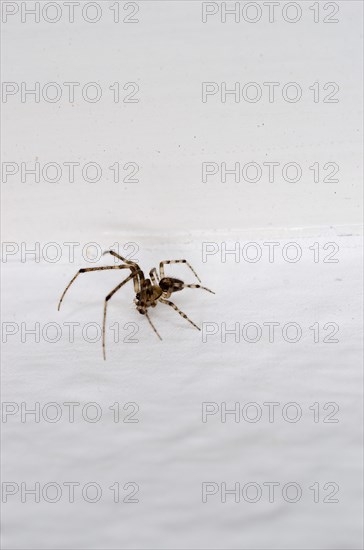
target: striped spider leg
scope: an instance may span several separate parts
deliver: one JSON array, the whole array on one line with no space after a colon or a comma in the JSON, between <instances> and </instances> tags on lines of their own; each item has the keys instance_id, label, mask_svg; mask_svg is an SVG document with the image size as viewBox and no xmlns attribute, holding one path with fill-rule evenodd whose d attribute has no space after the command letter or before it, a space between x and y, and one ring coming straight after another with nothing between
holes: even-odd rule
<instances>
[{"instance_id":1,"label":"striped spider leg","mask_svg":"<svg viewBox=\"0 0 364 550\"><path fill-rule=\"evenodd\" d=\"M114 294L126 283L133 278L135 292L138 292L140 285L140 281L144 281L144 275L142 271L136 263L124 258L113 251L107 251L103 254L109 253L125 263L120 265L95 267L89 268L83 268L79 270L66 287L58 303L58 311L59 311L63 300L68 290L79 275L83 273L107 270L115 270L130 269L130 275L108 294L105 299L104 306L103 328L102 333L102 343L104 360L106 358L105 349L105 333L106 319L107 303Z\"/></svg>"},{"instance_id":2,"label":"striped spider leg","mask_svg":"<svg viewBox=\"0 0 364 550\"><path fill-rule=\"evenodd\" d=\"M167 260L160 262L159 269L159 276L156 268L154 268L150 271L149 275L155 286L159 287L162 292L156 299L160 302L171 307L196 328L201 330L193 321L172 302L166 299L170 297L172 293L182 290L184 288L200 288L214 294L214 292L207 288L198 284L185 284L182 280L165 276L164 265L169 264L176 264L181 263L186 264L198 280L200 283L201 281L197 274L188 261L184 259L178 260Z\"/></svg>"},{"instance_id":3,"label":"striped spider leg","mask_svg":"<svg viewBox=\"0 0 364 550\"><path fill-rule=\"evenodd\" d=\"M131 269L130 275L123 281L116 286L106 297L104 303L103 323L102 336L102 341L103 357L105 361L106 359L105 336L106 322L107 306L108 302L115 293L124 285L130 280L133 279L134 285L134 289L136 293L140 292L141 282L144 282L144 275L140 267L135 263L136 267L132 266L123 266Z\"/></svg>"},{"instance_id":4,"label":"striped spider leg","mask_svg":"<svg viewBox=\"0 0 364 550\"><path fill-rule=\"evenodd\" d=\"M186 264L193 273L200 283L201 281L197 274L190 264L184 259L179 260L167 260L160 262L159 270L160 274L159 286L161 287L165 294L165 297L169 297L172 293L183 289L184 288L199 288L207 291L214 294L216 293L211 290L198 284L185 284L182 280L174 278L169 277L165 277L164 268L164 264L176 264L181 263Z\"/></svg>"}]
</instances>

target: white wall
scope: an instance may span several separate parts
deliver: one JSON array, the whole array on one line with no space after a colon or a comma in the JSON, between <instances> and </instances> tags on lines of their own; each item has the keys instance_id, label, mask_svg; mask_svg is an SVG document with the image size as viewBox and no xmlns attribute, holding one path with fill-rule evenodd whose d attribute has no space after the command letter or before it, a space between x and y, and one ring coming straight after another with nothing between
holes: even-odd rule
<instances>
[{"instance_id":1,"label":"white wall","mask_svg":"<svg viewBox=\"0 0 364 550\"><path fill-rule=\"evenodd\" d=\"M267 8L258 23L220 23L220 12L203 23L201 2L140 0L137 24L112 23L111 2L100 2L102 20L92 25L76 15L74 24L66 22L64 1L58 3L64 16L58 24L21 22L21 10L34 2L1 3L20 10L2 24L3 80L33 86L35 82L99 82L104 95L98 103L87 103L76 89L76 102L21 101L19 93L3 102L3 163L26 164L98 163L104 171L99 182L87 183L76 169L76 180L69 183L65 166L59 183L21 181L21 172L2 180L3 270L2 312L3 338L2 400L16 406L2 425L2 480L20 485L3 506L3 544L8 549L254 549L358 549L362 547L362 315L359 299L362 292L361 192L362 92L362 3L354 1L320 2L320 23L313 23L313 1L301 1L302 19L293 25L281 18L287 2L280 2L274 23L268 23ZM113 297L108 306L106 363L102 360L101 343L85 336L88 325L101 327L104 298L121 280L118 270L81 275L69 291L59 313L56 305L66 284L80 267L110 264L110 256L91 264L94 240L102 250L118 242L146 271L163 259L188 258L204 282L216 295L189 288L175 296L175 303L199 325L218 328L207 340L169 307L159 304L150 314L164 340L159 342L144 317L135 310L132 282ZM299 484L303 498L290 504L279 494L272 504L265 494L257 503L222 501L220 493L202 502L202 482L263 484L271 482ZM59 502L21 500L20 483L31 487L37 483L99 483L103 493L99 502L88 503L79 492L71 504L65 490ZM219 101L218 95L201 102L202 82L258 82L266 95L258 103ZM203 183L201 178L203 162L245 165L253 160L265 169L260 182L223 182L216 176ZM202 423L202 403L235 404L257 403L265 413L259 423L223 421L218 413ZM302 87L303 99L293 104L279 98L270 104L263 82L293 82ZM300 163L303 176L296 184L284 181L280 175L270 183L263 162ZM109 85L134 81L140 86L139 103L113 103ZM78 404L97 403L103 413L99 422L89 422L77 412L75 422L68 421L64 402ZM114 184L109 167L116 163L137 162L139 182ZM110 488L115 482L139 484L138 504L115 503ZM28 410L52 402L64 413L58 423L19 414L23 402ZM329 103L313 101L310 85L337 81L339 103ZM138 403L138 423L113 422L111 406ZM339 165L338 182L313 180L313 163ZM282 408L293 401L302 409L302 419L293 423L282 417ZM242 337L242 329L250 324L262 328L262 337L254 343ZM297 343L287 341L282 328L293 323L303 331ZM192 284L194 277L183 266L168 266L168 272ZM274 423L267 416L266 402L280 403ZM327 482L339 486L338 503L324 502L332 487ZM248 240L263 256L249 262ZM338 23L322 22L338 5ZM320 503L313 502L312 484L320 483ZM277 323L274 341L270 340L266 324ZM204 242L211 242L214 253L204 258ZM66 242L78 243L72 260ZM55 246L62 250L58 261L51 261ZM324 421L331 410L334 402L335 422ZM134 326L136 342L125 342ZM112 341L115 328L119 328L119 341ZM61 331L58 341L51 342L55 330ZM274 260L269 256L268 245L274 246ZM225 328L238 331L234 334L223 336ZM69 337L69 326L75 326L74 339ZM321 418L312 417L318 403ZM237 251L224 257L225 248Z\"/></svg>"},{"instance_id":2,"label":"white wall","mask_svg":"<svg viewBox=\"0 0 364 550\"><path fill-rule=\"evenodd\" d=\"M201 2L141 2L136 24L114 24L108 2L103 2L102 20L94 24L86 23L76 14L74 24L67 23L65 6L59 23L51 24L44 21L20 23L20 13L9 17L4 27L3 80L44 84L50 82L99 82L104 96L95 104L79 98L73 105L66 101L67 88L62 86L64 97L54 104L41 100L37 105L30 96L25 104L20 102L20 92L7 100L3 107L3 126L8 133L2 160L31 166L37 159L42 167L49 162L97 162L104 171L98 183L85 183L78 169L74 184L69 182L65 166L60 183L34 182L30 175L23 184L19 174L10 177L3 187L5 238L40 240L79 237L98 239L106 232L114 233L117 238L125 233L144 234L174 230L181 231L221 229L269 228L277 234L280 228L316 227L319 235L323 226L350 226L349 232L357 233L361 214L361 72L361 2L340 2L339 23L313 23L314 12L303 1L301 18L296 24L288 23L282 17L282 3L275 14L276 23L269 23L267 7L262 12L261 21L235 23L232 16L221 24L221 9L203 24ZM202 102L202 81L228 84L257 82L263 92L262 100L256 103L234 102L230 96L224 105L217 94ZM235 164L258 163L263 172L261 181L235 183L231 175L224 184L217 175L202 183L202 162L227 163L228 168ZM113 103L108 87L117 81L138 83L138 103ZM138 183L112 183L112 172L107 168L115 163L135 162L140 166ZM315 83L337 82L339 103L324 103L323 98L334 89L323 90L317 104L308 88ZM300 163L303 178L295 184L282 179L281 167L290 162ZM293 80L302 88L302 99L294 104L282 99L282 87ZM328 161L339 165L338 183L321 181L333 168L321 169ZM280 167L273 183L268 181L268 169L262 162L279 162ZM267 87L262 82L279 82L276 101L269 103ZM316 162L321 164L320 183L313 182L313 171L308 168ZM320 17L330 17L331 8L321 9ZM294 17L294 11L288 11L286 17ZM130 10L120 10L123 18ZM255 17L252 10L245 17Z\"/></svg>"}]
</instances>

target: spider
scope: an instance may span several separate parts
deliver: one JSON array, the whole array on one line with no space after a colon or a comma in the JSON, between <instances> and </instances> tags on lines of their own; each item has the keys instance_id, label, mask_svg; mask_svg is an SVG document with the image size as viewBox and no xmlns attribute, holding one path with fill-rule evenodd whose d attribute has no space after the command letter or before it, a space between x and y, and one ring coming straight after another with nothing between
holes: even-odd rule
<instances>
[{"instance_id":1,"label":"spider","mask_svg":"<svg viewBox=\"0 0 364 550\"><path fill-rule=\"evenodd\" d=\"M160 340L163 340L149 317L147 309L156 306L158 302L162 303L171 307L198 330L202 330L195 323L172 302L168 300L172 293L180 291L185 288L200 288L209 292L215 294L212 290L198 284L185 284L182 280L165 276L164 269L164 264L174 264L183 263L187 265L200 283L201 281L192 267L185 259L177 260L169 260L161 261L159 265L159 274L155 267L150 270L149 275L150 278L145 278L144 274L138 264L121 256L112 250L108 250L102 255L109 254L115 257L124 263L120 265L85 268L80 269L71 280L65 289L60 299L58 306L59 311L65 295L69 288L79 275L83 273L104 270L130 269L130 273L125 280L118 284L105 298L104 305L102 339L103 358L106 359L105 342L105 334L107 307L108 302L115 293L124 285L129 281L133 280L134 286L134 290L136 294L134 302L139 313L145 315L154 332Z\"/></svg>"}]
</instances>

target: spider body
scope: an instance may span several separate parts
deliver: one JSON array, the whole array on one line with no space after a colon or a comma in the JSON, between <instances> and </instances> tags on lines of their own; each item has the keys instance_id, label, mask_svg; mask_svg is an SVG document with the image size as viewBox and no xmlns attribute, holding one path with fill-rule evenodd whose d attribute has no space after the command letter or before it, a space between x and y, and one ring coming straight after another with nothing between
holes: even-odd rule
<instances>
[{"instance_id":1,"label":"spider body","mask_svg":"<svg viewBox=\"0 0 364 550\"><path fill-rule=\"evenodd\" d=\"M162 303L171 307L198 330L202 330L192 321L172 302L167 299L175 292L180 291L185 288L200 288L214 294L214 292L198 284L185 284L182 280L170 277L165 277L164 272L164 265L168 264L185 263L193 273L200 282L200 280L190 264L185 260L167 260L160 262L159 269L159 274L155 267L149 273L149 278L145 278L144 274L138 264L119 255L113 251L109 250L103 254L110 254L125 263L119 265L88 268L81 268L72 279L65 289L60 299L58 306L58 311L65 295L71 285L80 274L87 272L103 270L126 269L130 269L130 274L107 295L104 302L104 309L102 339L103 355L106 359L105 348L105 333L107 306L108 302L115 293L125 284L130 280L133 280L135 295L134 303L139 313L145 315L153 330L160 340L161 338L152 322L148 314L148 308L154 308L158 303Z\"/></svg>"},{"instance_id":2,"label":"spider body","mask_svg":"<svg viewBox=\"0 0 364 550\"><path fill-rule=\"evenodd\" d=\"M134 301L136 307L139 312L144 314L146 309L149 307L155 307L159 299L163 294L163 290L157 285L152 285L150 279L145 279L144 283L140 291L136 293L136 297Z\"/></svg>"}]
</instances>

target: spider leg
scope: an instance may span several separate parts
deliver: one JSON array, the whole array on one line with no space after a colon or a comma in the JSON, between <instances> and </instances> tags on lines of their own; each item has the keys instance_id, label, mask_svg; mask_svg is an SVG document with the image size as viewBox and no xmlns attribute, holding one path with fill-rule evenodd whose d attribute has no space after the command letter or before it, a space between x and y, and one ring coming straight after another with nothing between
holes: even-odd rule
<instances>
[{"instance_id":1,"label":"spider leg","mask_svg":"<svg viewBox=\"0 0 364 550\"><path fill-rule=\"evenodd\" d=\"M105 266L88 268L84 268L80 269L72 279L65 289L60 299L58 306L58 312L60 309L60 307L65 295L69 288L79 275L82 273L94 271L107 270L119 269L123 269L127 268L130 269L130 265L120 265L118 266Z\"/></svg>"},{"instance_id":2,"label":"spider leg","mask_svg":"<svg viewBox=\"0 0 364 550\"><path fill-rule=\"evenodd\" d=\"M122 261L126 264L136 266L134 267L139 267L137 263L127 259L116 253L115 251L111 250L107 250L103 252L103 255L108 254L110 254L115 257Z\"/></svg>"},{"instance_id":3,"label":"spider leg","mask_svg":"<svg viewBox=\"0 0 364 550\"><path fill-rule=\"evenodd\" d=\"M138 266L134 269L131 265L130 268L134 274L133 282L134 286L134 289L135 293L139 293L141 289L141 285L144 280L144 275L142 270L141 270L139 266Z\"/></svg>"},{"instance_id":4,"label":"spider leg","mask_svg":"<svg viewBox=\"0 0 364 550\"><path fill-rule=\"evenodd\" d=\"M102 344L104 361L106 359L105 344L105 334L106 320L107 308L107 304L111 297L125 284L130 280L137 277L137 273L136 272L132 272L126 279L119 284L106 296L104 304L103 324L102 335Z\"/></svg>"},{"instance_id":5,"label":"spider leg","mask_svg":"<svg viewBox=\"0 0 364 550\"><path fill-rule=\"evenodd\" d=\"M201 281L197 274L187 260L183 259L179 260L167 260L160 262L159 269L160 273L160 277L162 278L165 276L164 273L164 265L167 264L172 264L183 263L187 265L196 277L199 282L201 282Z\"/></svg>"},{"instance_id":6,"label":"spider leg","mask_svg":"<svg viewBox=\"0 0 364 550\"><path fill-rule=\"evenodd\" d=\"M185 319L189 321L193 326L199 330L201 330L194 322L189 319L187 315L180 310L174 303L168 300L161 298L159 300L160 302L170 306L171 307L176 311Z\"/></svg>"},{"instance_id":7,"label":"spider leg","mask_svg":"<svg viewBox=\"0 0 364 550\"><path fill-rule=\"evenodd\" d=\"M211 293L215 294L215 292L203 286L196 284L183 284L183 287L181 288L199 288L207 291Z\"/></svg>"},{"instance_id":8,"label":"spider leg","mask_svg":"<svg viewBox=\"0 0 364 550\"><path fill-rule=\"evenodd\" d=\"M160 340L162 340L162 339L157 330L153 324L147 312L148 311L145 311L145 315L151 326L154 331Z\"/></svg>"},{"instance_id":9,"label":"spider leg","mask_svg":"<svg viewBox=\"0 0 364 550\"><path fill-rule=\"evenodd\" d=\"M154 284L158 285L159 281L159 278L158 273L156 268L154 266L149 273L150 278L153 282Z\"/></svg>"},{"instance_id":10,"label":"spider leg","mask_svg":"<svg viewBox=\"0 0 364 550\"><path fill-rule=\"evenodd\" d=\"M142 271L137 263L127 259L118 254L112 250L108 250L104 252L103 251L103 255L108 254L110 254L115 257L122 261L126 264L130 266L131 269L139 270L140 272L138 277L140 282L144 280L144 275ZM140 287L138 288L137 283L137 279L134 279L134 291L137 292L139 291Z\"/></svg>"}]
</instances>

